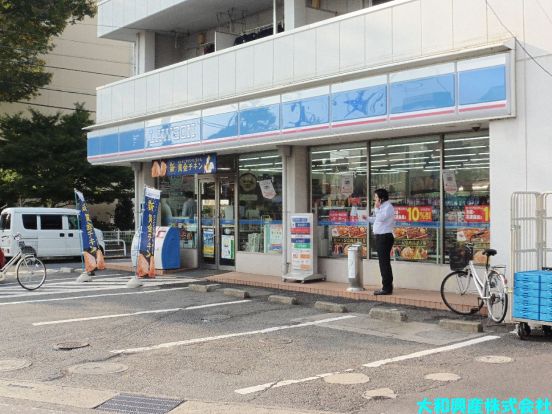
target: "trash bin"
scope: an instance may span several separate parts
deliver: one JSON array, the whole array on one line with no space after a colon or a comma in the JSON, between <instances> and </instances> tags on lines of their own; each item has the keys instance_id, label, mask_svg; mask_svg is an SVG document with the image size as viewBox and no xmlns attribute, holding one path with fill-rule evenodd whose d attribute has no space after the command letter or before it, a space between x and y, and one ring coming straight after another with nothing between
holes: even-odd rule
<instances>
[{"instance_id":1,"label":"trash bin","mask_svg":"<svg viewBox=\"0 0 552 414\"><path fill-rule=\"evenodd\" d=\"M350 286L346 291L353 292L364 291L360 268L361 266L361 258L362 244L352 244L348 249L348 279Z\"/></svg>"}]
</instances>

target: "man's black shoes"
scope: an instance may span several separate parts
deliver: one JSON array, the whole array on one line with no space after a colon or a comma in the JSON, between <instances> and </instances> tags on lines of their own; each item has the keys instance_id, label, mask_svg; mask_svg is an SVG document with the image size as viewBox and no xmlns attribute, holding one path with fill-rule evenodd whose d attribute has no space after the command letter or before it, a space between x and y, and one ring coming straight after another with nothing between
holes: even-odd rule
<instances>
[{"instance_id":1,"label":"man's black shoes","mask_svg":"<svg viewBox=\"0 0 552 414\"><path fill-rule=\"evenodd\" d=\"M381 289L379 290L374 291L374 295L391 295L392 293L392 291L389 291Z\"/></svg>"}]
</instances>

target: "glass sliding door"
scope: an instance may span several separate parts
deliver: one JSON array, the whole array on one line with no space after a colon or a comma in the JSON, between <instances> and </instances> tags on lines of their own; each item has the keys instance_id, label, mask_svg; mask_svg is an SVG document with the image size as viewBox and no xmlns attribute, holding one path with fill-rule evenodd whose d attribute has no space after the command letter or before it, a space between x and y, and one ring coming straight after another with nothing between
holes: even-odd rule
<instances>
[{"instance_id":1,"label":"glass sliding door","mask_svg":"<svg viewBox=\"0 0 552 414\"><path fill-rule=\"evenodd\" d=\"M200 240L201 244L200 251L201 262L203 267L211 267L216 268L217 264L216 255L217 255L216 242L216 225L217 215L216 184L214 179L210 178L208 179L202 179L199 181L200 203Z\"/></svg>"},{"instance_id":2,"label":"glass sliding door","mask_svg":"<svg viewBox=\"0 0 552 414\"><path fill-rule=\"evenodd\" d=\"M219 261L219 267L235 267L236 236L235 215L235 176L223 176L218 179L219 194L218 205L218 228L220 236L219 245L220 256Z\"/></svg>"},{"instance_id":3,"label":"glass sliding door","mask_svg":"<svg viewBox=\"0 0 552 414\"><path fill-rule=\"evenodd\" d=\"M207 268L219 269L217 268L233 269L235 265L236 240L235 207L235 175L199 178L200 204L200 238L201 244L200 248L201 266Z\"/></svg>"}]
</instances>

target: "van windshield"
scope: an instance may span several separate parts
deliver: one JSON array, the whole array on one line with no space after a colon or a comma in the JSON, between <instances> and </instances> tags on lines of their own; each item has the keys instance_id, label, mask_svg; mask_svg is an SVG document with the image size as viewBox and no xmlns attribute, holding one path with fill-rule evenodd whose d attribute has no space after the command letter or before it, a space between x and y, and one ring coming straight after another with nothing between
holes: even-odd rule
<instances>
[{"instance_id":1,"label":"van windshield","mask_svg":"<svg viewBox=\"0 0 552 414\"><path fill-rule=\"evenodd\" d=\"M0 217L0 230L10 230L11 226L11 218L10 214L5 213L7 214L2 214Z\"/></svg>"}]
</instances>

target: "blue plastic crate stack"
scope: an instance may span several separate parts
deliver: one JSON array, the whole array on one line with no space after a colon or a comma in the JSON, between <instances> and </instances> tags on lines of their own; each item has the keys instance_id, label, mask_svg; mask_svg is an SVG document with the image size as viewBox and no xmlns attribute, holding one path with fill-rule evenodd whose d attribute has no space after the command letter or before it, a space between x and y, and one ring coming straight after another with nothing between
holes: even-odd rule
<instances>
[{"instance_id":1,"label":"blue plastic crate stack","mask_svg":"<svg viewBox=\"0 0 552 414\"><path fill-rule=\"evenodd\" d=\"M552 271L536 271L516 272L514 278L514 286L513 317L516 318L547 322L552 322Z\"/></svg>"}]
</instances>

